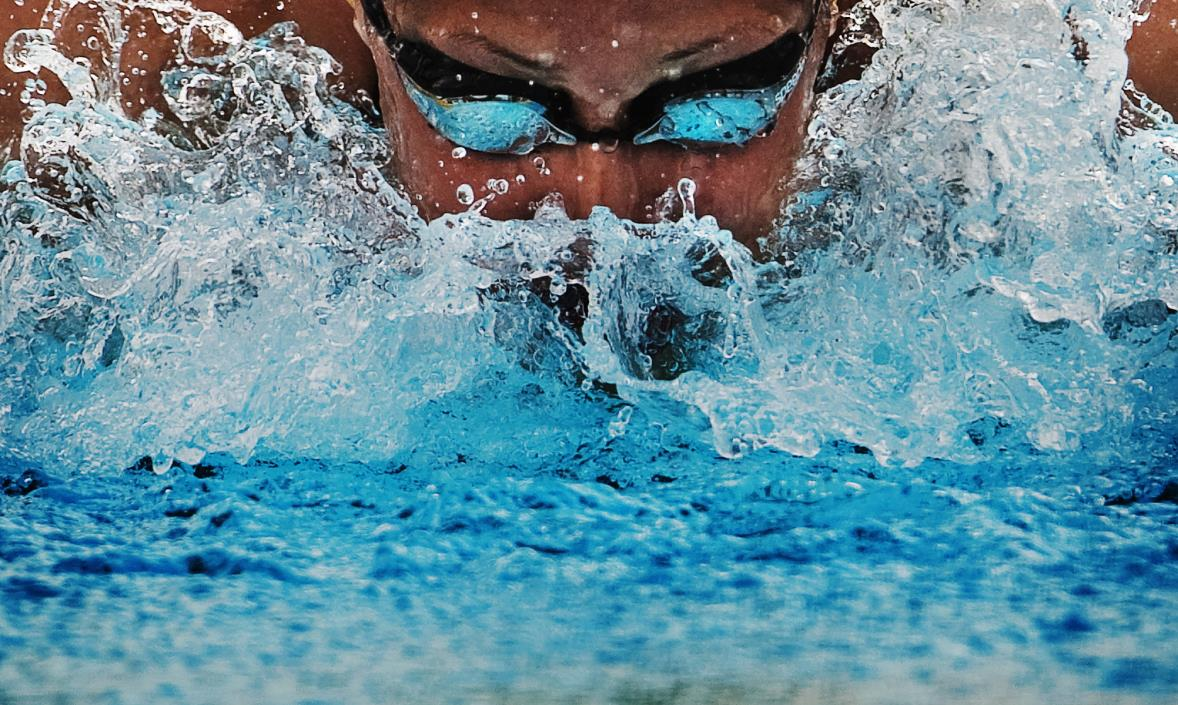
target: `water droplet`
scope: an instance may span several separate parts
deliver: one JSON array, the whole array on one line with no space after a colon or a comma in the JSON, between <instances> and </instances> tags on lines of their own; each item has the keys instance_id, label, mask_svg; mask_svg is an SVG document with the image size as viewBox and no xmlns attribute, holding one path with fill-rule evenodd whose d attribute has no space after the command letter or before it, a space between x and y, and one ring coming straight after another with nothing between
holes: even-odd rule
<instances>
[{"instance_id":1,"label":"water droplet","mask_svg":"<svg viewBox=\"0 0 1178 705\"><path fill-rule=\"evenodd\" d=\"M632 417L633 411L633 407L627 406L621 409L617 414L614 420L609 423L609 433L610 437L616 437L624 435Z\"/></svg>"},{"instance_id":2,"label":"water droplet","mask_svg":"<svg viewBox=\"0 0 1178 705\"><path fill-rule=\"evenodd\" d=\"M468 153L464 147L458 146L453 149L451 153L452 157L456 159L462 159L466 157Z\"/></svg>"},{"instance_id":3,"label":"water droplet","mask_svg":"<svg viewBox=\"0 0 1178 705\"><path fill-rule=\"evenodd\" d=\"M619 40L615 39L611 41L611 47L617 49L615 48L619 48L620 45Z\"/></svg>"},{"instance_id":4,"label":"water droplet","mask_svg":"<svg viewBox=\"0 0 1178 705\"><path fill-rule=\"evenodd\" d=\"M456 195L458 202L463 205L470 205L475 201L474 189L468 184L462 184L457 188Z\"/></svg>"},{"instance_id":5,"label":"water droplet","mask_svg":"<svg viewBox=\"0 0 1178 705\"><path fill-rule=\"evenodd\" d=\"M487 181L487 188L494 193L499 195L503 195L507 193L510 186L508 181L504 179L492 179Z\"/></svg>"},{"instance_id":6,"label":"water droplet","mask_svg":"<svg viewBox=\"0 0 1178 705\"><path fill-rule=\"evenodd\" d=\"M565 201L563 195L557 192L546 195L537 205L535 215L537 220L554 219L568 219Z\"/></svg>"},{"instance_id":7,"label":"water droplet","mask_svg":"<svg viewBox=\"0 0 1178 705\"><path fill-rule=\"evenodd\" d=\"M687 178L681 178L677 186L677 191L682 205L684 218L694 219L696 214L695 197L697 186L694 180Z\"/></svg>"}]
</instances>

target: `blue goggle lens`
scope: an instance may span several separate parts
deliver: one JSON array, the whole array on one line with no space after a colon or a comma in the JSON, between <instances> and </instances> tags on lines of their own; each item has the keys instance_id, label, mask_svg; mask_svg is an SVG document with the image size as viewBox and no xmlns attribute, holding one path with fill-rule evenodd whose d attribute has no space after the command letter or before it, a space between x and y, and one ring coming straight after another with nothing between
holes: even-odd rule
<instances>
[{"instance_id":1,"label":"blue goggle lens","mask_svg":"<svg viewBox=\"0 0 1178 705\"><path fill-rule=\"evenodd\" d=\"M406 81L411 98L433 128L443 136L458 145L481 152L524 155L545 144L574 145L577 141L575 137L557 127L545 118L545 107L535 102L508 99L450 100L434 98ZM684 145L717 144L743 146L773 125L782 101L776 99L774 89L740 96L729 95L677 100L665 106L663 116L657 123L634 137L634 144L642 145L663 141Z\"/></svg>"},{"instance_id":2,"label":"blue goggle lens","mask_svg":"<svg viewBox=\"0 0 1178 705\"><path fill-rule=\"evenodd\" d=\"M429 123L438 133L460 146L482 152L503 154L524 155L545 144L576 145L576 138L559 129L546 118L547 109L541 104L526 100L506 98L484 99L443 99L428 94L410 79L403 77L408 94Z\"/></svg>"},{"instance_id":3,"label":"blue goggle lens","mask_svg":"<svg viewBox=\"0 0 1178 705\"><path fill-rule=\"evenodd\" d=\"M685 146L698 145L744 145L773 126L779 112L798 84L805 67L804 54L790 75L777 85L762 89L720 92L680 98L671 101L663 107L663 115L656 123L636 136L633 143L640 145L661 141L671 142Z\"/></svg>"},{"instance_id":4,"label":"blue goggle lens","mask_svg":"<svg viewBox=\"0 0 1178 705\"><path fill-rule=\"evenodd\" d=\"M640 145L661 141L686 144L712 144L743 145L773 125L779 107L777 103L758 96L719 96L675 101L665 106L663 117L654 125L635 136L634 143Z\"/></svg>"}]
</instances>

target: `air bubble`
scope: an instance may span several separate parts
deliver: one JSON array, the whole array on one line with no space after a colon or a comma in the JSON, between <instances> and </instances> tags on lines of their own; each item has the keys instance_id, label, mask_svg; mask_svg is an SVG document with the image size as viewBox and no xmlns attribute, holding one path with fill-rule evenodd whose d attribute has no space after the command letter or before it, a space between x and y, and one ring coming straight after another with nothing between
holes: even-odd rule
<instances>
[{"instance_id":1,"label":"air bubble","mask_svg":"<svg viewBox=\"0 0 1178 705\"><path fill-rule=\"evenodd\" d=\"M475 195L474 190L470 184L461 184L456 191L456 198L461 205L469 206L475 202Z\"/></svg>"}]
</instances>

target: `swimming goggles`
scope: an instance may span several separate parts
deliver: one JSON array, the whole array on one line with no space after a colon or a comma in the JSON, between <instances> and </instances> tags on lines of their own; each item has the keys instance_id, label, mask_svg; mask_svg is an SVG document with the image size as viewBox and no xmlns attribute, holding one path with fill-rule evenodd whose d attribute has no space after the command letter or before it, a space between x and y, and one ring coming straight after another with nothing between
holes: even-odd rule
<instances>
[{"instance_id":1,"label":"swimming goggles","mask_svg":"<svg viewBox=\"0 0 1178 705\"><path fill-rule=\"evenodd\" d=\"M573 124L571 102L565 93L526 80L503 77L469 67L424 44L398 39L393 31L382 0L361 0L369 23L385 41L396 63L407 94L436 132L461 147L484 153L524 155L543 145L575 145L581 140L597 142L622 136L579 133ZM773 128L779 111L800 82L816 18L803 35L787 35L756 53L730 63L652 87L632 103L630 124L640 128L625 136L641 146L662 141L690 148L744 144Z\"/></svg>"}]
</instances>

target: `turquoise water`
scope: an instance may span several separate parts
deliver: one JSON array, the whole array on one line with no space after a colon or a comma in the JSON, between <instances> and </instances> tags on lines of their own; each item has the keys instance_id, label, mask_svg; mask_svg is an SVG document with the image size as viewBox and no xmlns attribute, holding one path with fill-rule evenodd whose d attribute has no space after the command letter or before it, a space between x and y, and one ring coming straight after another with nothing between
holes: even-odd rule
<instances>
[{"instance_id":1,"label":"turquoise water","mask_svg":"<svg viewBox=\"0 0 1178 705\"><path fill-rule=\"evenodd\" d=\"M76 72L58 59L49 34L26 33L9 45L9 64L56 67L76 100L36 108L0 190L0 702L681 703L1167 703L1178 689L1175 638L1178 476L1178 128L1146 99L1122 93L1129 2L1032 2L993 8L957 1L870 3L885 45L863 78L821 98L797 196L761 264L691 202L691 184L681 184L676 220L640 227L602 211L573 222L551 201L530 222L494 223L478 216L479 200L502 193L504 183L471 184L472 212L426 224L384 176L385 136L329 92L333 61L284 26L248 41L218 19L155 2L163 26L183 35L184 64L166 78L174 119L125 117L102 61ZM109 58L122 41L116 23L98 24L94 51ZM1069 12L1089 58L1073 56Z\"/></svg>"}]
</instances>

